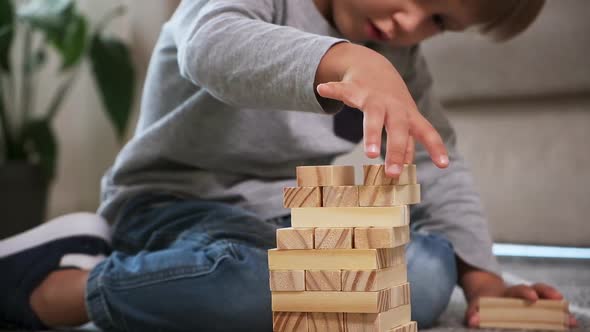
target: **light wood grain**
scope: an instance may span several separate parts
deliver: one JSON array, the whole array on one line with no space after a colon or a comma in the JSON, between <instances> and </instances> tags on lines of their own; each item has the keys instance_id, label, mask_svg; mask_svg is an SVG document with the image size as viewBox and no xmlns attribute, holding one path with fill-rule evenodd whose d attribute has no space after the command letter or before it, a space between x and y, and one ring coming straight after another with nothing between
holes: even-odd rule
<instances>
[{"instance_id":1,"label":"light wood grain","mask_svg":"<svg viewBox=\"0 0 590 332\"><path fill-rule=\"evenodd\" d=\"M342 291L376 291L384 289L407 282L407 268L405 264L400 264L400 265L378 270L342 270Z\"/></svg>"},{"instance_id":2,"label":"light wood grain","mask_svg":"<svg viewBox=\"0 0 590 332\"><path fill-rule=\"evenodd\" d=\"M314 243L315 249L352 249L353 235L353 228L315 228L315 245Z\"/></svg>"},{"instance_id":3,"label":"light wood grain","mask_svg":"<svg viewBox=\"0 0 590 332\"><path fill-rule=\"evenodd\" d=\"M412 185L392 185L370 186L359 186L359 206L363 206L368 207L372 206L379 207L405 205L416 204L420 202L420 184L414 184Z\"/></svg>"},{"instance_id":4,"label":"light wood grain","mask_svg":"<svg viewBox=\"0 0 590 332\"><path fill-rule=\"evenodd\" d=\"M418 331L416 322L411 322L406 324L395 327L388 331L389 332L416 332Z\"/></svg>"},{"instance_id":5,"label":"light wood grain","mask_svg":"<svg viewBox=\"0 0 590 332\"><path fill-rule=\"evenodd\" d=\"M342 186L355 185L354 170L354 166L342 166L328 165L326 166L301 166L296 168L297 184L300 187L332 186Z\"/></svg>"},{"instance_id":6,"label":"light wood grain","mask_svg":"<svg viewBox=\"0 0 590 332\"><path fill-rule=\"evenodd\" d=\"M372 249L325 249L303 250L286 250L270 249L268 252L269 270L366 270L379 269L398 265L405 262L405 247L398 247L396 248Z\"/></svg>"},{"instance_id":7,"label":"light wood grain","mask_svg":"<svg viewBox=\"0 0 590 332\"><path fill-rule=\"evenodd\" d=\"M306 287L305 286L305 270L269 270L270 283L270 287L271 291L304 291Z\"/></svg>"},{"instance_id":8,"label":"light wood grain","mask_svg":"<svg viewBox=\"0 0 590 332\"><path fill-rule=\"evenodd\" d=\"M532 302L526 300L514 298L494 297L481 297L479 300L480 307L487 308L542 308L558 310L564 311L568 312L569 304L566 300L547 300L543 299Z\"/></svg>"},{"instance_id":9,"label":"light wood grain","mask_svg":"<svg viewBox=\"0 0 590 332\"><path fill-rule=\"evenodd\" d=\"M567 326L556 324L539 323L529 322L504 322L484 321L480 321L480 328L491 328L508 329L523 330L546 331L568 331L569 329Z\"/></svg>"},{"instance_id":10,"label":"light wood grain","mask_svg":"<svg viewBox=\"0 0 590 332\"><path fill-rule=\"evenodd\" d=\"M381 313L376 314L374 313L347 313L345 316L345 324L347 332L390 332L391 328L408 324L411 318L411 309L409 304L407 305L403 305Z\"/></svg>"},{"instance_id":11,"label":"light wood grain","mask_svg":"<svg viewBox=\"0 0 590 332\"><path fill-rule=\"evenodd\" d=\"M277 249L314 249L314 228L282 228L276 230L277 244Z\"/></svg>"},{"instance_id":12,"label":"light wood grain","mask_svg":"<svg viewBox=\"0 0 590 332\"><path fill-rule=\"evenodd\" d=\"M336 312L359 313L377 313L387 311L390 309L410 303L410 296L409 285L407 283L387 289L374 292L344 292L336 291L332 292L316 291L294 292L274 292L271 294L272 298L272 310L275 311L301 312L299 311L316 312Z\"/></svg>"},{"instance_id":13,"label":"light wood grain","mask_svg":"<svg viewBox=\"0 0 590 332\"><path fill-rule=\"evenodd\" d=\"M344 324L344 318L347 313L333 313L317 312L308 313L308 318L309 332L346 332Z\"/></svg>"},{"instance_id":14,"label":"light wood grain","mask_svg":"<svg viewBox=\"0 0 590 332\"><path fill-rule=\"evenodd\" d=\"M354 248L363 249L391 248L407 244L409 242L410 236L409 225L385 228L377 227L371 228L361 227L354 228Z\"/></svg>"},{"instance_id":15,"label":"light wood grain","mask_svg":"<svg viewBox=\"0 0 590 332\"><path fill-rule=\"evenodd\" d=\"M413 164L409 165L404 165L402 172L397 180L389 177L385 174L384 164L378 164L374 165L363 165L363 185L398 185L417 184L416 165Z\"/></svg>"},{"instance_id":16,"label":"light wood grain","mask_svg":"<svg viewBox=\"0 0 590 332\"><path fill-rule=\"evenodd\" d=\"M310 291L342 291L342 283L341 270L306 270L305 273L305 290Z\"/></svg>"},{"instance_id":17,"label":"light wood grain","mask_svg":"<svg viewBox=\"0 0 590 332\"><path fill-rule=\"evenodd\" d=\"M322 207L322 191L320 187L286 187L283 191L283 205L285 208L308 207Z\"/></svg>"},{"instance_id":18,"label":"light wood grain","mask_svg":"<svg viewBox=\"0 0 590 332\"><path fill-rule=\"evenodd\" d=\"M322 207L359 207L359 193L358 186L330 186L328 187L322 187Z\"/></svg>"},{"instance_id":19,"label":"light wood grain","mask_svg":"<svg viewBox=\"0 0 590 332\"><path fill-rule=\"evenodd\" d=\"M307 313L303 312L273 312L273 332L308 332L308 322Z\"/></svg>"},{"instance_id":20,"label":"light wood grain","mask_svg":"<svg viewBox=\"0 0 590 332\"><path fill-rule=\"evenodd\" d=\"M392 207L333 207L311 208L295 208L291 209L291 220L292 226L297 228L304 227L393 227L405 225L409 224L409 210L407 206L396 206Z\"/></svg>"}]
</instances>

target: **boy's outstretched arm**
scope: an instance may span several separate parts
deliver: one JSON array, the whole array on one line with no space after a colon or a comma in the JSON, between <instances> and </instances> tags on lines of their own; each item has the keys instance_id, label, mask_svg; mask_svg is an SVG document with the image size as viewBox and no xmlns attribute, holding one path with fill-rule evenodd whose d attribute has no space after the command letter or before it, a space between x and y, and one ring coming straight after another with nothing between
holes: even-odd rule
<instances>
[{"instance_id":1,"label":"boy's outstretched arm","mask_svg":"<svg viewBox=\"0 0 590 332\"><path fill-rule=\"evenodd\" d=\"M408 154L413 150L413 138L426 146L435 164L439 167L447 167L448 159L442 139L430 123L421 116L403 81L392 64L380 54L366 47L349 43L344 40L305 32L294 28L280 25L280 9L274 7L281 3L271 0L196 0L182 2L168 25L174 32L177 47L180 72L182 76L207 90L210 94L228 104L247 108L297 110L334 113L341 108L342 103L322 103L321 97L337 100L362 110L365 114L364 130L366 154L373 159L379 155L383 127L390 133L387 143L386 171L391 176L398 177ZM322 109L321 105L339 105L334 109Z\"/></svg>"}]
</instances>

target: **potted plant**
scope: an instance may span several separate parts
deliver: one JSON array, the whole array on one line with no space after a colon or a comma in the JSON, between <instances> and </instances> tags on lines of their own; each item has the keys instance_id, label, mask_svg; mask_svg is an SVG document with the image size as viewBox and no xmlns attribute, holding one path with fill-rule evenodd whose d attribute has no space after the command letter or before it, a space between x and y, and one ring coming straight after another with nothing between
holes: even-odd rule
<instances>
[{"instance_id":1,"label":"potted plant","mask_svg":"<svg viewBox=\"0 0 590 332\"><path fill-rule=\"evenodd\" d=\"M44 218L48 188L55 176L58 148L52 125L53 121L76 78L85 59L91 63L93 76L107 115L114 127L119 138L123 137L131 110L134 88L134 72L128 48L121 40L105 36L104 29L113 19L122 13L122 8L118 7L109 13L92 28L84 15L78 11L73 0L38 0L24 1L0 0L0 238L22 231L40 223ZM37 83L35 77L45 65L49 52L56 54L61 62L56 78L52 100L40 110L34 110ZM18 62L11 58L17 34L23 40Z\"/></svg>"}]
</instances>

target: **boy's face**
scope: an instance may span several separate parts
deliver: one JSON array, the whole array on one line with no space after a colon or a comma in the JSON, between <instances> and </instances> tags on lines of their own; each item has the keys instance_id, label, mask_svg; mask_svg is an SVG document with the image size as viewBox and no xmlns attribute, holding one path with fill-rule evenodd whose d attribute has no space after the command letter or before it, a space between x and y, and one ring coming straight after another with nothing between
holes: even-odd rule
<instances>
[{"instance_id":1,"label":"boy's face","mask_svg":"<svg viewBox=\"0 0 590 332\"><path fill-rule=\"evenodd\" d=\"M376 41L385 42L393 46L408 46L416 44L428 38L445 30L461 31L472 25L478 23L476 19L477 3L481 0L314 0L319 9L346 38L356 42Z\"/></svg>"}]
</instances>

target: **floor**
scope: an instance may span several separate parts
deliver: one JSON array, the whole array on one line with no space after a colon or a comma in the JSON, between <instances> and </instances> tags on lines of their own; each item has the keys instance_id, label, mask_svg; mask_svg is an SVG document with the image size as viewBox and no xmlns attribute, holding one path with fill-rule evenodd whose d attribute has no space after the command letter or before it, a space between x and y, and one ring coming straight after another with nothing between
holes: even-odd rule
<instances>
[{"instance_id":1,"label":"floor","mask_svg":"<svg viewBox=\"0 0 590 332\"><path fill-rule=\"evenodd\" d=\"M499 258L500 262L504 269L504 276L507 281L512 283L535 282L545 282L558 288L570 302L570 311L574 313L579 321L580 327L572 331L590 331L590 260L545 259L537 258ZM464 328L461 323L465 308L465 301L460 290L456 289L453 294L451 302L447 310L441 318L438 326L432 329L422 331L440 332L495 331L493 330L475 330ZM90 327L84 327L76 331L82 331L95 330Z\"/></svg>"}]
</instances>

